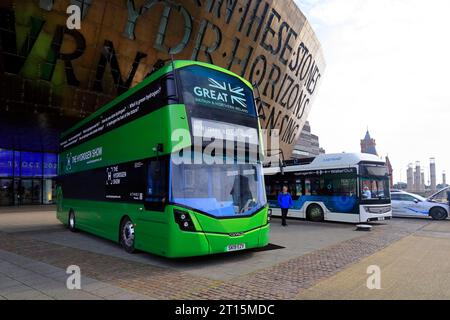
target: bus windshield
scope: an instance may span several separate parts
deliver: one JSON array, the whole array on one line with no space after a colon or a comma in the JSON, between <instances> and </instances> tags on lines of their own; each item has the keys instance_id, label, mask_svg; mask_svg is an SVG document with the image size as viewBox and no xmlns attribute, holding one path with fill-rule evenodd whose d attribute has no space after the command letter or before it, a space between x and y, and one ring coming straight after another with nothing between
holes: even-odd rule
<instances>
[{"instance_id":1,"label":"bus windshield","mask_svg":"<svg viewBox=\"0 0 450 320\"><path fill-rule=\"evenodd\" d=\"M223 164L217 165L195 164L171 164L171 203L178 204L203 212L216 217L248 216L253 214L266 205L262 169L261 164Z\"/></svg>"},{"instance_id":2,"label":"bus windshield","mask_svg":"<svg viewBox=\"0 0 450 320\"><path fill-rule=\"evenodd\" d=\"M388 199L390 198L389 191L389 181L387 178L369 177L361 177L361 198L364 200L375 200Z\"/></svg>"},{"instance_id":3,"label":"bus windshield","mask_svg":"<svg viewBox=\"0 0 450 320\"><path fill-rule=\"evenodd\" d=\"M360 180L360 192L362 200L386 200L390 199L390 194L389 189L390 189L388 172L386 166L362 165L360 171L361 175Z\"/></svg>"}]
</instances>

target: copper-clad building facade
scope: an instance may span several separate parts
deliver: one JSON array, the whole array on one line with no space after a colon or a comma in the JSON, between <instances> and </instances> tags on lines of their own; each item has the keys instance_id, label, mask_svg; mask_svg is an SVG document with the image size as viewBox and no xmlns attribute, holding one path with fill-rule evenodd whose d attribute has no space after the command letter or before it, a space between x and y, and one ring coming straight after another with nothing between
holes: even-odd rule
<instances>
[{"instance_id":1,"label":"copper-clad building facade","mask_svg":"<svg viewBox=\"0 0 450 320\"><path fill-rule=\"evenodd\" d=\"M323 77L325 64L320 44L306 18L294 2L289 0L100 0L8 0L0 2L0 149L25 150L35 152L57 152L58 136L61 131L94 111L121 93L140 82L152 69L156 61L170 58L200 60L229 69L256 84L261 98L260 112L263 129L279 129L280 147L284 157L288 158L305 122ZM81 8L80 29L69 29L67 23L70 13L66 11L71 4ZM280 150L269 150L269 154L281 153Z\"/></svg>"}]
</instances>

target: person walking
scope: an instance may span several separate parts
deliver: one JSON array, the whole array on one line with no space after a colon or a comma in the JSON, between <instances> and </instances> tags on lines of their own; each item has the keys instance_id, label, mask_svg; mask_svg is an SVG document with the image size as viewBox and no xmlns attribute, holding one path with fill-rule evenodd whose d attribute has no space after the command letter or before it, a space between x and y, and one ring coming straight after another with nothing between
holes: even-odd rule
<instances>
[{"instance_id":1,"label":"person walking","mask_svg":"<svg viewBox=\"0 0 450 320\"><path fill-rule=\"evenodd\" d=\"M279 193L278 198L278 203L281 209L282 217L282 226L287 226L286 220L288 213L289 207L290 209L293 205L293 201L291 196L288 192L288 187L283 185L282 192Z\"/></svg>"}]
</instances>

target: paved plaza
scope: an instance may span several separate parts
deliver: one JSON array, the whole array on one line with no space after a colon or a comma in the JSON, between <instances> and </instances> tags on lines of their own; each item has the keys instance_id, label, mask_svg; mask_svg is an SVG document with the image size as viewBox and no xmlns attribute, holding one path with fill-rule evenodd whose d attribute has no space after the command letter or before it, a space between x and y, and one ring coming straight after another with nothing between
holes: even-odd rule
<instances>
[{"instance_id":1,"label":"paved plaza","mask_svg":"<svg viewBox=\"0 0 450 320\"><path fill-rule=\"evenodd\" d=\"M246 251L231 254L172 260L145 253L127 254L115 243L82 232L71 233L57 221L53 207L31 207L16 209L1 209L0 214L0 299L317 299L347 298L351 299L406 298L450 298L450 294L445 289L449 287L450 221L437 222L429 220L400 219L374 224L373 232L357 232L354 225L333 223L314 223L303 221L291 221L288 228L280 228L278 219L273 221L271 232L271 250L260 250ZM366 270L368 265L379 265L382 271L382 290L368 290L366 286L367 275ZM68 290L66 286L66 268L71 265L76 265L81 268L81 290ZM418 296L421 287L429 288Z\"/></svg>"},{"instance_id":2,"label":"paved plaza","mask_svg":"<svg viewBox=\"0 0 450 320\"><path fill-rule=\"evenodd\" d=\"M398 299L403 300L407 299L416 300L450 300L450 225L448 221L431 223L422 228L417 232L366 258L335 275L300 293L296 298L301 299L331 299L335 300L342 299L346 300L351 299L387 300ZM378 265L381 271L381 290L368 290L366 286L367 272L367 266Z\"/></svg>"}]
</instances>

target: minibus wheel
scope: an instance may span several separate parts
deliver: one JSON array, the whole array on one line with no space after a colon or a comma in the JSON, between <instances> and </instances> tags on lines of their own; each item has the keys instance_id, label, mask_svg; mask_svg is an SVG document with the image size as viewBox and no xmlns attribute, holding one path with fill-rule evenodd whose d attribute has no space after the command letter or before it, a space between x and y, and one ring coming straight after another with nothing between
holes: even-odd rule
<instances>
[{"instance_id":1,"label":"minibus wheel","mask_svg":"<svg viewBox=\"0 0 450 320\"><path fill-rule=\"evenodd\" d=\"M71 232L76 232L76 221L75 214L73 210L70 210L68 220L68 227Z\"/></svg>"},{"instance_id":2,"label":"minibus wheel","mask_svg":"<svg viewBox=\"0 0 450 320\"><path fill-rule=\"evenodd\" d=\"M135 252L135 239L134 224L129 217L125 217L122 221L120 229L120 243L125 250L126 252L131 253Z\"/></svg>"},{"instance_id":3,"label":"minibus wheel","mask_svg":"<svg viewBox=\"0 0 450 320\"><path fill-rule=\"evenodd\" d=\"M308 220L315 222L322 222L324 219L324 214L323 210L320 206L316 204L313 204L309 206L307 210L307 216Z\"/></svg>"},{"instance_id":4,"label":"minibus wheel","mask_svg":"<svg viewBox=\"0 0 450 320\"><path fill-rule=\"evenodd\" d=\"M429 214L432 218L434 220L445 220L447 217L447 213L445 209L439 207L435 207L431 209Z\"/></svg>"}]
</instances>

